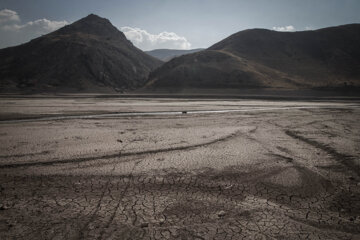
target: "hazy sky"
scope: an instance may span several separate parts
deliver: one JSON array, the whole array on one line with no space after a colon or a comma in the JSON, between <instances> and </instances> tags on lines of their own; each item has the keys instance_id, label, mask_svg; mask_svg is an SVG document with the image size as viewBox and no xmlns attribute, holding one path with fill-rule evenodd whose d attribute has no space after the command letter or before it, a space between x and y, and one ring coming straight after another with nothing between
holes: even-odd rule
<instances>
[{"instance_id":1,"label":"hazy sky","mask_svg":"<svg viewBox=\"0 0 360 240\"><path fill-rule=\"evenodd\" d=\"M134 44L145 50L157 48L180 48L184 49L191 48L208 47L233 33L250 28L264 28L282 31L299 31L351 23L360 23L360 0L102 0L0 0L0 48L21 43L56 29L66 24L71 23L91 13L97 14L110 20L117 28L121 29Z\"/></svg>"}]
</instances>

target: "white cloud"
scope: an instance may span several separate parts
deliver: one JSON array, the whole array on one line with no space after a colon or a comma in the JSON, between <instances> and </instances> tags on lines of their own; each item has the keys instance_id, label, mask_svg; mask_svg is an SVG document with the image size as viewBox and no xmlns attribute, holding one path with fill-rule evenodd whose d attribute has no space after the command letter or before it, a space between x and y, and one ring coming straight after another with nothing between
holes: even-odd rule
<instances>
[{"instance_id":1,"label":"white cloud","mask_svg":"<svg viewBox=\"0 0 360 240\"><path fill-rule=\"evenodd\" d=\"M21 21L20 20L20 18L17 12L7 9L2 9L4 10L0 10L0 23L17 22Z\"/></svg>"},{"instance_id":2,"label":"white cloud","mask_svg":"<svg viewBox=\"0 0 360 240\"><path fill-rule=\"evenodd\" d=\"M290 32L295 31L295 27L291 25L287 26L279 27L273 27L272 29L276 31L286 32Z\"/></svg>"},{"instance_id":3,"label":"white cloud","mask_svg":"<svg viewBox=\"0 0 360 240\"><path fill-rule=\"evenodd\" d=\"M66 21L52 21L45 19L38 19L40 20L31 21L24 24L16 24L0 25L0 30L2 30L10 32L18 32L16 33L23 32L28 32L29 34L33 33L37 35L48 33L58 29L68 24Z\"/></svg>"},{"instance_id":4,"label":"white cloud","mask_svg":"<svg viewBox=\"0 0 360 240\"><path fill-rule=\"evenodd\" d=\"M143 50L150 50L163 48L172 49L190 49L191 45L189 41L184 37L180 36L173 32L162 32L158 34L153 34L149 33L145 30L139 28L125 27L121 27L120 29L133 44L139 48Z\"/></svg>"},{"instance_id":5,"label":"white cloud","mask_svg":"<svg viewBox=\"0 0 360 240\"><path fill-rule=\"evenodd\" d=\"M0 39L0 48L17 45L28 41L32 39L56 30L64 26L69 23L66 21L53 21L46 19L40 19L23 23L21 23L21 20L18 14L14 11L6 9L2 9L4 10L0 10L0 35L2 36Z\"/></svg>"},{"instance_id":6,"label":"white cloud","mask_svg":"<svg viewBox=\"0 0 360 240\"><path fill-rule=\"evenodd\" d=\"M305 29L305 30L310 31L308 30L312 30L314 29L310 26L306 26Z\"/></svg>"}]
</instances>

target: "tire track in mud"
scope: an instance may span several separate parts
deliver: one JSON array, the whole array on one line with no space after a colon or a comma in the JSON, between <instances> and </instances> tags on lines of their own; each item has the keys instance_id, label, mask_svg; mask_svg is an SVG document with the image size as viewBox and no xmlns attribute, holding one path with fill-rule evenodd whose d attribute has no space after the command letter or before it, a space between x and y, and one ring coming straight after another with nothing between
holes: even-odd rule
<instances>
[{"instance_id":1,"label":"tire track in mud","mask_svg":"<svg viewBox=\"0 0 360 240\"><path fill-rule=\"evenodd\" d=\"M15 158L28 157L32 157L36 156L43 155L50 153L50 151L41 151L43 152L30 153L26 154L22 154L6 155L0 155L0 159L3 158L3 159L10 158Z\"/></svg>"},{"instance_id":2,"label":"tire track in mud","mask_svg":"<svg viewBox=\"0 0 360 240\"><path fill-rule=\"evenodd\" d=\"M111 180L108 180L105 185L102 192L100 197L95 208L93 210L91 214L89 219L80 230L79 233L79 239L85 239L84 233L85 231L85 229L87 229L90 223L93 222L96 216L96 215L100 208L101 204L102 201L105 195L105 192L107 192L110 181Z\"/></svg>"},{"instance_id":3,"label":"tire track in mud","mask_svg":"<svg viewBox=\"0 0 360 240\"><path fill-rule=\"evenodd\" d=\"M158 149L136 152L129 152L106 155L90 157L86 157L73 159L68 159L51 161L37 162L29 162L9 164L4 164L0 165L0 169L13 168L25 167L42 166L47 166L59 164L75 163L79 163L91 161L104 159L105 160L115 158L119 158L133 156L137 156L149 154L154 154L167 152L187 150L192 150L200 147L204 147L210 145L229 140L238 136L241 132L239 129L238 131L220 138L208 142L187 146L172 147L170 148Z\"/></svg>"},{"instance_id":4,"label":"tire track in mud","mask_svg":"<svg viewBox=\"0 0 360 240\"><path fill-rule=\"evenodd\" d=\"M313 139L310 139L300 135L294 131L288 130L284 132L293 139L301 141L310 145L325 152L330 155L339 163L345 166L359 177L360 177L360 170L359 166L354 163L353 160L353 156L340 153L330 146L326 144L321 143Z\"/></svg>"},{"instance_id":5,"label":"tire track in mud","mask_svg":"<svg viewBox=\"0 0 360 240\"><path fill-rule=\"evenodd\" d=\"M106 236L106 229L108 229L110 227L114 220L120 207L122 201L125 195L129 188L131 183L133 180L133 173L135 169L142 161L142 160L136 162L135 163L131 170L129 174L129 180L126 184L126 185L124 189L121 193L119 198L117 199L117 203L108 221L106 222L105 227L103 227L98 237L96 238L99 240L104 239L104 236L105 234ZM110 232L110 236L106 237L105 239L109 239L111 237L111 233ZM115 169L115 166L114 167Z\"/></svg>"},{"instance_id":6,"label":"tire track in mud","mask_svg":"<svg viewBox=\"0 0 360 240\"><path fill-rule=\"evenodd\" d=\"M79 233L79 239L85 239L84 235L86 230L92 221L93 222L95 219L96 215L100 209L103 200L106 192L108 192L108 194L111 194L111 191L109 187L110 182L110 178L109 178L104 186L101 196L98 201L98 202L91 215L89 219L80 230ZM127 182L125 187L123 191L122 192L114 211L105 227L101 229L100 236L96 239L101 239L105 232L105 229L108 228L113 221L114 218L120 205L120 203L128 189L130 185L133 176L133 172L135 168L141 161L137 161L134 165L130 173L129 178L129 182ZM116 167L115 163L111 171L110 171L112 176L114 171ZM123 150L129 143L122 147L120 153L120 155Z\"/></svg>"}]
</instances>

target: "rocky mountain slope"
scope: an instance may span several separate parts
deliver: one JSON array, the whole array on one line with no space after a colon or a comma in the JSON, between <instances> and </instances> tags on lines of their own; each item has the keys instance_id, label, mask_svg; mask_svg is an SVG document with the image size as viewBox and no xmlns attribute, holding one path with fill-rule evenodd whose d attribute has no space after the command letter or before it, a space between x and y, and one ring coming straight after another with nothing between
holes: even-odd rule
<instances>
[{"instance_id":1,"label":"rocky mountain slope","mask_svg":"<svg viewBox=\"0 0 360 240\"><path fill-rule=\"evenodd\" d=\"M336 88L354 86L360 87L360 24L351 24L312 31L294 32L279 32L262 29L252 29L239 32L231 36L203 51L175 58L151 73L146 87L150 89L169 88L183 89L188 88L207 88L211 89L234 88L242 89L247 88L267 88L290 89Z\"/></svg>"},{"instance_id":2,"label":"rocky mountain slope","mask_svg":"<svg viewBox=\"0 0 360 240\"><path fill-rule=\"evenodd\" d=\"M92 14L84 18L47 35L42 36L22 45L0 50L0 92L45 92L49 91L68 92L98 92L130 89L142 86L151 71L159 66L162 62L146 54L134 46L131 42L126 39L125 35L112 25L108 20Z\"/></svg>"}]
</instances>

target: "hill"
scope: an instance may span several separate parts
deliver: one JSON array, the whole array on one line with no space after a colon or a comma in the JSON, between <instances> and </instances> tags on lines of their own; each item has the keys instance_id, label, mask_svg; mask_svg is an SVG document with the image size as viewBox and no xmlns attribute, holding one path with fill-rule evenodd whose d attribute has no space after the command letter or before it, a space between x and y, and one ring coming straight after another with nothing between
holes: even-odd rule
<instances>
[{"instance_id":1,"label":"hill","mask_svg":"<svg viewBox=\"0 0 360 240\"><path fill-rule=\"evenodd\" d=\"M206 50L176 58L166 63L151 73L146 87L150 89L156 89L173 88L177 89L192 88L208 88L217 89L230 88L234 89L255 88L302 89L311 89L336 88L353 86L360 87L360 24L351 24L312 31L294 32L279 32L263 29L252 29L239 32L217 43Z\"/></svg>"},{"instance_id":2,"label":"hill","mask_svg":"<svg viewBox=\"0 0 360 240\"><path fill-rule=\"evenodd\" d=\"M135 88L142 85L151 71L160 65L162 62L150 56L133 46L131 42L126 39L125 35L113 26L107 19L92 14L88 16L47 35L42 36L22 45L3 49L0 50L0 92L46 92L50 91L67 92L102 92Z\"/></svg>"},{"instance_id":3,"label":"hill","mask_svg":"<svg viewBox=\"0 0 360 240\"><path fill-rule=\"evenodd\" d=\"M169 61L174 58L180 56L192 53L198 52L204 50L203 48L199 48L197 49L185 50L167 49L157 49L149 51L144 51L148 54L160 60L165 62Z\"/></svg>"}]
</instances>

